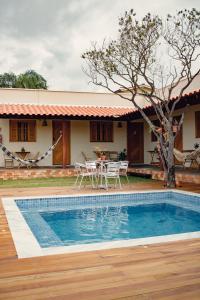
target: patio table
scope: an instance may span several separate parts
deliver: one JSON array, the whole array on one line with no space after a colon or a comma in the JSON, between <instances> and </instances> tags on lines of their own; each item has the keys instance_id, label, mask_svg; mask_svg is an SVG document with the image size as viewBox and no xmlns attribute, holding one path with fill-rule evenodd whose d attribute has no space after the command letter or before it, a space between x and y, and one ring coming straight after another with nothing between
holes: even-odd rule
<instances>
[{"instance_id":1,"label":"patio table","mask_svg":"<svg viewBox=\"0 0 200 300\"><path fill-rule=\"evenodd\" d=\"M19 152L15 152L18 156L20 159L26 160L28 157L28 155L31 153L28 151L17 151ZM23 164L20 162L19 163L18 168L20 168Z\"/></svg>"},{"instance_id":2,"label":"patio table","mask_svg":"<svg viewBox=\"0 0 200 300\"><path fill-rule=\"evenodd\" d=\"M19 152L15 152L18 156L19 158L23 159L23 160L27 158L27 156L31 153L27 151L17 151Z\"/></svg>"},{"instance_id":3,"label":"patio table","mask_svg":"<svg viewBox=\"0 0 200 300\"><path fill-rule=\"evenodd\" d=\"M100 188L101 188L105 189L106 187L104 183L103 185L103 174L102 176L103 172L104 168L105 168L106 164L110 162L110 160L96 160L96 164L99 165L100 182L101 183L97 186Z\"/></svg>"}]
</instances>

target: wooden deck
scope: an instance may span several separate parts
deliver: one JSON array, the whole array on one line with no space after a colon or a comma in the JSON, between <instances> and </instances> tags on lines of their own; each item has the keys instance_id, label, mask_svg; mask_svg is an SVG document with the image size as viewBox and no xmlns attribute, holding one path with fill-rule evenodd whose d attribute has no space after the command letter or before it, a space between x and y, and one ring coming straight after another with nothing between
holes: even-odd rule
<instances>
[{"instance_id":1,"label":"wooden deck","mask_svg":"<svg viewBox=\"0 0 200 300\"><path fill-rule=\"evenodd\" d=\"M4 300L9 299L53 299L80 300L84 299L88 300L109 299L178 299L184 300L192 299L200 299L200 240L198 239L153 245L96 251L90 252L23 259L18 259L16 253L3 209L0 202L0 299ZM0 197L7 196L14 196L60 194L65 194L73 192L68 188L59 187L61 188L32 188L26 189L0 190ZM156 181L152 184L137 184L126 188L132 190L142 190L162 188L162 184ZM192 185L184 185L184 189L200 192L200 186Z\"/></svg>"}]
</instances>

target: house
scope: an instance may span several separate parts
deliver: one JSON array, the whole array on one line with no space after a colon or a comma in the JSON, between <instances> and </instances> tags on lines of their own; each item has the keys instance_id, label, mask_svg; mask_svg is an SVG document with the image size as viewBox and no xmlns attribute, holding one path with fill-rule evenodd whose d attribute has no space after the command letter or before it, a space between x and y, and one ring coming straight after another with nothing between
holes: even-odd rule
<instances>
[{"instance_id":1,"label":"house","mask_svg":"<svg viewBox=\"0 0 200 300\"><path fill-rule=\"evenodd\" d=\"M95 151L98 150L115 151L119 152L127 148L129 162L135 163L151 163L150 151L153 150L156 144L155 138L150 131L148 126L142 119L140 114L131 102L127 101L116 95L109 93L77 92L17 89L2 88L0 91L0 139L11 152L20 152L23 147L26 152L36 153L39 151L41 154L47 150L49 146L56 141L62 131L62 138L53 152L53 154L40 162L39 166L64 166L72 164L77 161L84 161L83 153L92 158L96 158ZM183 110L185 113L185 119L180 133L176 142L176 147L182 150L192 150L195 143L200 143L200 77L198 77L185 92L174 114L178 117ZM156 120L153 111L144 98L137 98L140 103L155 122ZM3 151L0 155L0 167L4 167L4 158ZM172 101L177 96L175 92Z\"/></svg>"}]
</instances>

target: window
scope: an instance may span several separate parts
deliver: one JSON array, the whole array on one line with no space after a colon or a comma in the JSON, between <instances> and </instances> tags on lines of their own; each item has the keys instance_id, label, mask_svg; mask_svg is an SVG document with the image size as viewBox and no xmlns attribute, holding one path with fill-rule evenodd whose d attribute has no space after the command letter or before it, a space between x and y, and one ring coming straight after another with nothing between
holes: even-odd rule
<instances>
[{"instance_id":1,"label":"window","mask_svg":"<svg viewBox=\"0 0 200 300\"><path fill-rule=\"evenodd\" d=\"M91 121L90 124L90 141L93 142L113 142L113 123L108 121Z\"/></svg>"},{"instance_id":2,"label":"window","mask_svg":"<svg viewBox=\"0 0 200 300\"><path fill-rule=\"evenodd\" d=\"M157 138L153 131L151 131L151 140L152 142L156 142L157 140ZM159 120L155 120L151 122L157 127L160 127L160 123Z\"/></svg>"},{"instance_id":3,"label":"window","mask_svg":"<svg viewBox=\"0 0 200 300\"><path fill-rule=\"evenodd\" d=\"M35 142L36 140L36 121L34 120L10 120L10 142Z\"/></svg>"},{"instance_id":4,"label":"window","mask_svg":"<svg viewBox=\"0 0 200 300\"><path fill-rule=\"evenodd\" d=\"M196 135L195 133L196 138L200 138L200 111L196 111L195 114L195 127Z\"/></svg>"}]
</instances>

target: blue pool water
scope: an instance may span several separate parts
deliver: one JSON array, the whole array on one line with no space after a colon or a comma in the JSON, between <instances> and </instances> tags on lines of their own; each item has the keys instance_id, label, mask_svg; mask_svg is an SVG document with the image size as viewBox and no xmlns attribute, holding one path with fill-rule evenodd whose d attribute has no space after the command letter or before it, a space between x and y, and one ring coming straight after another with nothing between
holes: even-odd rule
<instances>
[{"instance_id":1,"label":"blue pool water","mask_svg":"<svg viewBox=\"0 0 200 300\"><path fill-rule=\"evenodd\" d=\"M137 206L109 207L86 209L82 209L58 212L51 212L41 213L42 217L65 245L100 242L148 237L165 235L196 231L200 231L200 214L196 212L185 209L169 204L162 203L162 204L141 205Z\"/></svg>"},{"instance_id":2,"label":"blue pool water","mask_svg":"<svg viewBox=\"0 0 200 300\"><path fill-rule=\"evenodd\" d=\"M64 197L15 200L17 205L35 237L39 243L41 247L68 246L66 245L86 244L118 240L123 240L167 235L200 231L200 195L189 195L170 191L168 192L159 192L120 194L95 195L87 196L76 196Z\"/></svg>"}]
</instances>

